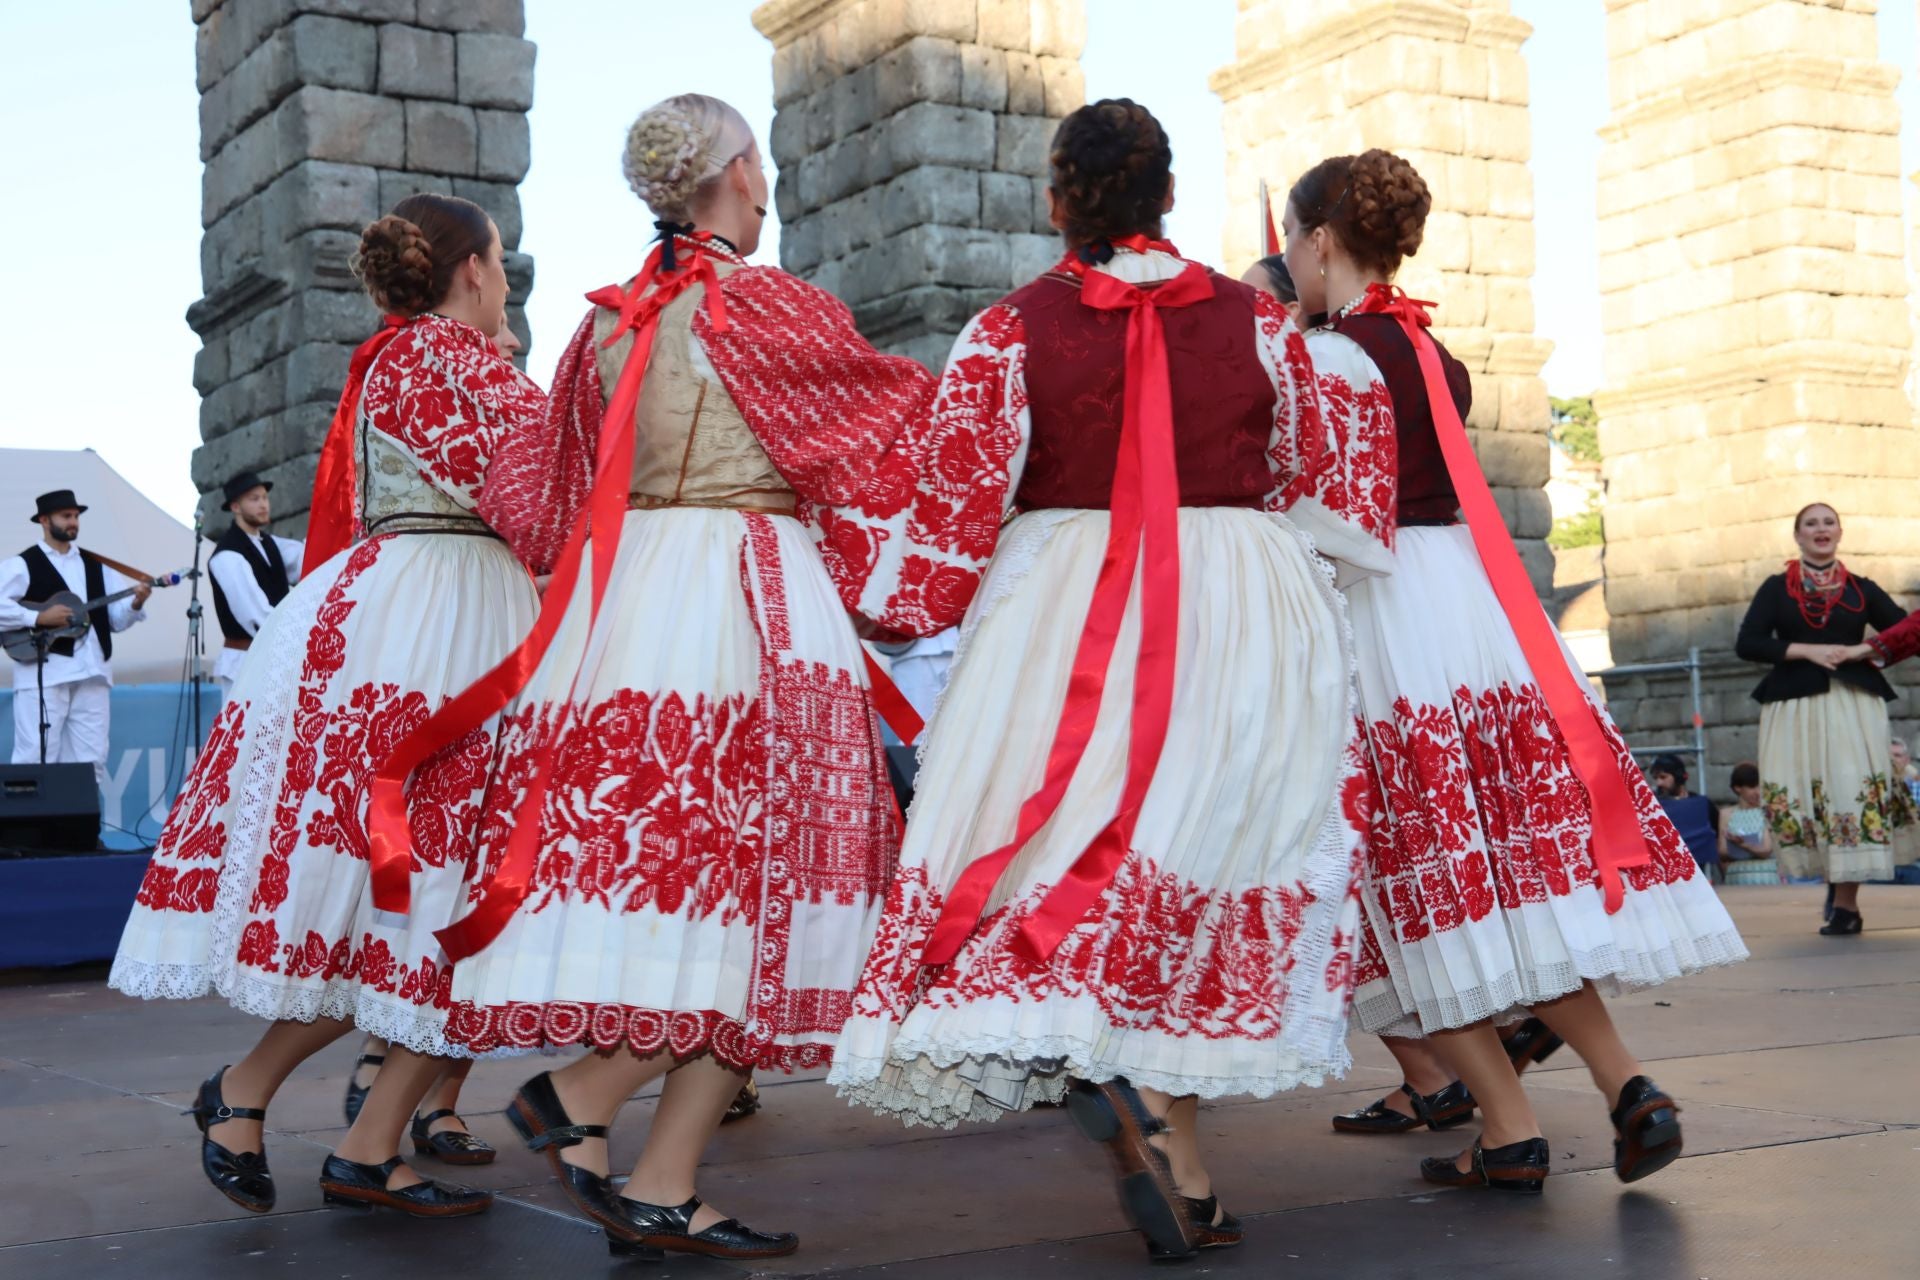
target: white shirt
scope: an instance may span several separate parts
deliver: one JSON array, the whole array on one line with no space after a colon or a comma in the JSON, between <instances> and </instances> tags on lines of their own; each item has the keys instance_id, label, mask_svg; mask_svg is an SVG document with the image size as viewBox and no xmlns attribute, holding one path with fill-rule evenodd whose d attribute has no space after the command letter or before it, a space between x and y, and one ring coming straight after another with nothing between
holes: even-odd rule
<instances>
[{"instance_id":1,"label":"white shirt","mask_svg":"<svg viewBox=\"0 0 1920 1280\"><path fill-rule=\"evenodd\" d=\"M111 685L111 673L97 636L90 627L83 638L75 640L73 657L49 652L43 681L48 687L101 677ZM38 611L22 607L18 601L28 594L29 573L23 556L15 555L0 561L0 630L33 626ZM76 544L50 544L44 537L39 545L72 592L87 601L85 564ZM122 599L107 607L110 631L120 633L145 618L144 612L133 607L131 599ZM13 661L15 691L36 687L35 663ZM101 565L106 595L135 585L112 568Z\"/></svg>"},{"instance_id":2,"label":"white shirt","mask_svg":"<svg viewBox=\"0 0 1920 1280\"><path fill-rule=\"evenodd\" d=\"M231 614L249 636L256 634L273 608L246 558L235 551L217 551L209 560L209 571L221 590ZM269 538L275 544L286 569L289 585L299 582L304 543L263 533L253 537L262 546Z\"/></svg>"}]
</instances>

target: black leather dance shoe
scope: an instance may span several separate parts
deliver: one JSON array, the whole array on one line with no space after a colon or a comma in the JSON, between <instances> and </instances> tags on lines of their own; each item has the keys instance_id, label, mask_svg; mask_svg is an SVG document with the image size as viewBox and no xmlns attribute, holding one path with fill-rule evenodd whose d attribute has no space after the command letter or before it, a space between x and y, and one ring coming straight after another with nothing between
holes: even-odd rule
<instances>
[{"instance_id":1,"label":"black leather dance shoe","mask_svg":"<svg viewBox=\"0 0 1920 1280\"><path fill-rule=\"evenodd\" d=\"M1165 1121L1153 1116L1136 1090L1119 1078L1102 1084L1077 1079L1064 1099L1071 1118L1086 1137L1107 1147L1123 1208L1148 1245L1149 1255L1157 1260L1192 1256L1198 1249L1193 1221L1176 1189L1167 1157L1147 1140L1168 1129Z\"/></svg>"},{"instance_id":2,"label":"black leather dance shoe","mask_svg":"<svg viewBox=\"0 0 1920 1280\"><path fill-rule=\"evenodd\" d=\"M1423 1160L1420 1169L1424 1181L1447 1187L1481 1187L1518 1194L1541 1194L1551 1166L1549 1146L1544 1138L1535 1138L1487 1150L1477 1137L1472 1147L1471 1169L1459 1171L1454 1157L1434 1157Z\"/></svg>"},{"instance_id":3,"label":"black leather dance shoe","mask_svg":"<svg viewBox=\"0 0 1920 1280\"><path fill-rule=\"evenodd\" d=\"M1364 1108L1335 1116L1331 1125L1336 1131L1354 1133L1393 1134L1405 1133L1425 1126L1436 1131L1455 1127L1469 1120L1474 1113L1476 1105L1464 1081L1456 1081L1432 1095L1421 1095L1405 1082L1399 1090L1410 1099L1413 1115L1404 1114L1388 1106L1388 1098L1384 1097Z\"/></svg>"},{"instance_id":4,"label":"black leather dance shoe","mask_svg":"<svg viewBox=\"0 0 1920 1280\"><path fill-rule=\"evenodd\" d=\"M1517 1074L1523 1073L1529 1066L1539 1064L1566 1043L1538 1017L1530 1017L1522 1023L1513 1035L1503 1039L1503 1046Z\"/></svg>"},{"instance_id":5,"label":"black leather dance shoe","mask_svg":"<svg viewBox=\"0 0 1920 1280\"><path fill-rule=\"evenodd\" d=\"M492 1164L498 1153L490 1144L468 1132L454 1131L430 1132L430 1126L439 1119L458 1116L451 1108L439 1110L424 1116L415 1115L411 1125L411 1137L416 1154L432 1157L452 1165L471 1166Z\"/></svg>"},{"instance_id":6,"label":"black leather dance shoe","mask_svg":"<svg viewBox=\"0 0 1920 1280\"><path fill-rule=\"evenodd\" d=\"M754 1081L750 1075L723 1115L720 1123L725 1124L752 1116L760 1110L762 1105L760 1093Z\"/></svg>"},{"instance_id":7,"label":"black leather dance shoe","mask_svg":"<svg viewBox=\"0 0 1920 1280\"><path fill-rule=\"evenodd\" d=\"M1244 1236L1243 1224L1237 1217L1223 1210L1215 1196L1199 1199L1183 1196L1182 1201L1194 1228L1196 1247L1200 1249L1229 1248L1241 1244Z\"/></svg>"},{"instance_id":8,"label":"black leather dance shoe","mask_svg":"<svg viewBox=\"0 0 1920 1280\"><path fill-rule=\"evenodd\" d=\"M1837 906L1833 908L1829 919L1818 931L1821 936L1848 936L1860 934L1863 927L1863 918L1859 912Z\"/></svg>"},{"instance_id":9,"label":"black leather dance shoe","mask_svg":"<svg viewBox=\"0 0 1920 1280\"><path fill-rule=\"evenodd\" d=\"M1636 1076L1624 1086L1619 1101L1610 1116L1616 1131L1614 1169L1621 1181L1631 1183L1659 1171L1681 1155L1683 1142L1677 1103L1646 1076Z\"/></svg>"},{"instance_id":10,"label":"black leather dance shoe","mask_svg":"<svg viewBox=\"0 0 1920 1280\"><path fill-rule=\"evenodd\" d=\"M203 1137L201 1159L203 1171L216 1190L238 1205L256 1213L268 1213L275 1206L276 1191L264 1152L232 1152L207 1135L211 1125L234 1119L265 1121L264 1109L227 1106L222 1095L222 1082L228 1066L224 1066L203 1082L193 1106L183 1113L193 1117Z\"/></svg>"},{"instance_id":11,"label":"black leather dance shoe","mask_svg":"<svg viewBox=\"0 0 1920 1280\"><path fill-rule=\"evenodd\" d=\"M607 1126L574 1124L561 1104L551 1082L550 1073L542 1072L521 1086L507 1109L506 1116L531 1151L543 1154L564 1193L582 1215L606 1229L618 1232L626 1231L624 1220L608 1204L615 1192L609 1179L561 1159L561 1150L586 1140L607 1137Z\"/></svg>"},{"instance_id":12,"label":"black leather dance shoe","mask_svg":"<svg viewBox=\"0 0 1920 1280\"><path fill-rule=\"evenodd\" d=\"M758 1259L790 1255L799 1248L799 1237L792 1233L765 1233L753 1229L735 1219L725 1219L695 1234L688 1229L702 1202L696 1197L678 1206L659 1206L614 1194L608 1203L622 1221L621 1229L606 1228L609 1252L615 1256L645 1255L648 1251L692 1253L727 1259Z\"/></svg>"},{"instance_id":13,"label":"black leather dance shoe","mask_svg":"<svg viewBox=\"0 0 1920 1280\"><path fill-rule=\"evenodd\" d=\"M351 1127L355 1122L371 1087L357 1084L360 1067L367 1065L379 1066L385 1062L384 1054L362 1054L357 1059L347 1079L343 1110L347 1125Z\"/></svg>"},{"instance_id":14,"label":"black leather dance shoe","mask_svg":"<svg viewBox=\"0 0 1920 1280\"><path fill-rule=\"evenodd\" d=\"M405 1162L397 1155L378 1165L356 1163L330 1153L324 1163L319 1183L326 1204L361 1209L388 1207L420 1218L446 1218L470 1216L485 1212L493 1202L493 1194L483 1190L445 1185L429 1179L397 1190L386 1186L391 1174Z\"/></svg>"}]
</instances>

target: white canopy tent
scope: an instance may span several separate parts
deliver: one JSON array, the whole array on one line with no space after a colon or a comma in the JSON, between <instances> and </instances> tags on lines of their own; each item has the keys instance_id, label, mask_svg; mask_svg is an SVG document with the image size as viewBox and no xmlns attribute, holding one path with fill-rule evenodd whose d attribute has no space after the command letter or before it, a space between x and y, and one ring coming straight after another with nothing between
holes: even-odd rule
<instances>
[{"instance_id":1,"label":"white canopy tent","mask_svg":"<svg viewBox=\"0 0 1920 1280\"><path fill-rule=\"evenodd\" d=\"M80 546L157 576L186 569L194 560L193 530L162 510L91 450L0 448L0 532L0 556L16 553L40 537L38 527L30 523L38 494L61 488L73 489L79 502L89 508L81 522ZM188 640L187 610L191 585L183 580L180 586L156 591L145 607L146 620L114 638L113 677L119 685L178 681L183 678ZM207 582L202 579L203 632L209 652L221 643ZM212 543L200 548L203 568Z\"/></svg>"}]
</instances>

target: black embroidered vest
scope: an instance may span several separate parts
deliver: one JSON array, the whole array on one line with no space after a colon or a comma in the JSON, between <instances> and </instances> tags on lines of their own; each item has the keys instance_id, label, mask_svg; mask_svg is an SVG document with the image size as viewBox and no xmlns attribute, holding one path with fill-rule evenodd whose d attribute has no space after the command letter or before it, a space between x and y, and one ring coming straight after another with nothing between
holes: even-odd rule
<instances>
[{"instance_id":1,"label":"black embroidered vest","mask_svg":"<svg viewBox=\"0 0 1920 1280\"><path fill-rule=\"evenodd\" d=\"M248 536L236 521L216 543L215 554L224 551L236 552L245 559L271 605L277 606L290 590L288 573L277 544L271 536L257 538ZM212 593L216 613L223 635L229 640L248 641L252 635L235 618L216 577L212 579Z\"/></svg>"}]
</instances>

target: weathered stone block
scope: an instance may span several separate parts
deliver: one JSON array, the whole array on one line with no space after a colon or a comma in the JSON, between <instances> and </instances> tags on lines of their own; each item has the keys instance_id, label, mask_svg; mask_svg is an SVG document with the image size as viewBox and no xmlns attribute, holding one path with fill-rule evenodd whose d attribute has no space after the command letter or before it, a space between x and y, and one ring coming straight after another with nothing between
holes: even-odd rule
<instances>
[{"instance_id":1,"label":"weathered stone block","mask_svg":"<svg viewBox=\"0 0 1920 1280\"><path fill-rule=\"evenodd\" d=\"M1077 59L1057 57L1040 57L1039 64L1043 87L1043 100L1046 115L1060 119L1086 103L1084 75Z\"/></svg>"},{"instance_id":2,"label":"weathered stone block","mask_svg":"<svg viewBox=\"0 0 1920 1280\"><path fill-rule=\"evenodd\" d=\"M311 161L295 166L264 193L264 241L274 246L315 228L341 228L357 232L380 214L378 172L370 167Z\"/></svg>"},{"instance_id":3,"label":"weathered stone block","mask_svg":"<svg viewBox=\"0 0 1920 1280\"><path fill-rule=\"evenodd\" d=\"M1062 256L1062 241L1058 235L1029 233L1011 236L1011 286L1016 287L1024 284L1051 269Z\"/></svg>"},{"instance_id":4,"label":"weathered stone block","mask_svg":"<svg viewBox=\"0 0 1920 1280\"><path fill-rule=\"evenodd\" d=\"M468 105L526 111L532 106L536 48L533 43L517 37L482 33L463 32L457 35L456 63L459 99Z\"/></svg>"},{"instance_id":5,"label":"weathered stone block","mask_svg":"<svg viewBox=\"0 0 1920 1280\"><path fill-rule=\"evenodd\" d=\"M419 0L415 21L422 26L451 31L481 31L523 37L525 30L525 0Z\"/></svg>"},{"instance_id":6,"label":"weathered stone block","mask_svg":"<svg viewBox=\"0 0 1920 1280\"><path fill-rule=\"evenodd\" d=\"M449 99L456 98L455 38L452 34L395 23L379 27L379 85L381 93L395 96Z\"/></svg>"},{"instance_id":7,"label":"weathered stone block","mask_svg":"<svg viewBox=\"0 0 1920 1280\"><path fill-rule=\"evenodd\" d=\"M352 347L343 343L307 342L295 349L285 359L285 390L287 403L302 403L310 401L337 401L341 388L346 382Z\"/></svg>"},{"instance_id":8,"label":"weathered stone block","mask_svg":"<svg viewBox=\"0 0 1920 1280\"><path fill-rule=\"evenodd\" d=\"M1007 54L1005 61L1008 78L1008 96L1006 111L1018 115L1040 116L1046 114L1045 79L1040 60L1032 55L1015 52Z\"/></svg>"},{"instance_id":9,"label":"weathered stone block","mask_svg":"<svg viewBox=\"0 0 1920 1280\"><path fill-rule=\"evenodd\" d=\"M1006 53L999 49L968 45L960 49L961 71L960 104L966 107L999 112L1006 109L1009 89Z\"/></svg>"},{"instance_id":10,"label":"weathered stone block","mask_svg":"<svg viewBox=\"0 0 1920 1280\"><path fill-rule=\"evenodd\" d=\"M266 186L280 170L279 151L274 116L257 120L217 152L206 164L202 177L202 226L210 225L250 195Z\"/></svg>"},{"instance_id":11,"label":"weathered stone block","mask_svg":"<svg viewBox=\"0 0 1920 1280\"><path fill-rule=\"evenodd\" d=\"M426 193L453 195L453 177L442 174L423 174L406 171L386 170L378 174L379 192L378 204L381 214L390 213L400 201L414 194Z\"/></svg>"},{"instance_id":12,"label":"weathered stone block","mask_svg":"<svg viewBox=\"0 0 1920 1280\"><path fill-rule=\"evenodd\" d=\"M1006 115L997 118L997 143L993 167L1001 172L1037 176L1048 174L1051 139L1059 124L1052 119Z\"/></svg>"},{"instance_id":13,"label":"weathered stone block","mask_svg":"<svg viewBox=\"0 0 1920 1280\"><path fill-rule=\"evenodd\" d=\"M228 345L225 337L217 335L207 340L194 357L193 382L195 389L205 396L229 379Z\"/></svg>"},{"instance_id":14,"label":"weathered stone block","mask_svg":"<svg viewBox=\"0 0 1920 1280\"><path fill-rule=\"evenodd\" d=\"M521 208L516 185L459 178L455 181L455 195L472 201L486 210L497 224L504 249L517 249L523 229Z\"/></svg>"},{"instance_id":15,"label":"weathered stone block","mask_svg":"<svg viewBox=\"0 0 1920 1280\"><path fill-rule=\"evenodd\" d=\"M404 166L411 170L472 177L477 172L479 133L474 109L461 104L426 100L410 100L404 103L405 125Z\"/></svg>"},{"instance_id":16,"label":"weathered stone block","mask_svg":"<svg viewBox=\"0 0 1920 1280\"><path fill-rule=\"evenodd\" d=\"M477 177L516 183L525 177L531 166L531 145L528 119L524 113L481 109L475 112L478 132Z\"/></svg>"},{"instance_id":17,"label":"weathered stone block","mask_svg":"<svg viewBox=\"0 0 1920 1280\"><path fill-rule=\"evenodd\" d=\"M888 53L873 64L874 110L876 118L886 117L918 104L958 104L961 98L962 74L960 46L948 40L919 36ZM823 145L824 140L816 139L812 145Z\"/></svg>"},{"instance_id":18,"label":"weathered stone block","mask_svg":"<svg viewBox=\"0 0 1920 1280\"><path fill-rule=\"evenodd\" d=\"M994 114L924 101L896 114L888 123L887 135L892 163L896 173L918 163L982 169L996 167L995 118Z\"/></svg>"},{"instance_id":19,"label":"weathered stone block","mask_svg":"<svg viewBox=\"0 0 1920 1280\"><path fill-rule=\"evenodd\" d=\"M235 278L243 269L259 260L265 248L264 228L266 207L264 201L250 200L234 209L205 231L201 245L202 288L205 293L211 293Z\"/></svg>"},{"instance_id":20,"label":"weathered stone block","mask_svg":"<svg viewBox=\"0 0 1920 1280\"><path fill-rule=\"evenodd\" d=\"M882 190L877 230L881 236L894 235L918 225L936 223L954 226L973 226L981 224L981 180L995 175L982 175L972 170L928 165L910 171L892 180Z\"/></svg>"},{"instance_id":21,"label":"weathered stone block","mask_svg":"<svg viewBox=\"0 0 1920 1280\"><path fill-rule=\"evenodd\" d=\"M350 266L360 242L360 228L352 230L322 228L308 231L288 241L284 247L285 275L288 286L294 290L322 289L358 291L361 287Z\"/></svg>"},{"instance_id":22,"label":"weathered stone block","mask_svg":"<svg viewBox=\"0 0 1920 1280\"><path fill-rule=\"evenodd\" d=\"M979 223L988 229L1008 232L1025 233L1031 231L1032 201L1032 179L1020 175L995 172L979 174Z\"/></svg>"},{"instance_id":23,"label":"weathered stone block","mask_svg":"<svg viewBox=\"0 0 1920 1280\"><path fill-rule=\"evenodd\" d=\"M303 159L380 167L401 167L406 152L407 128L402 104L390 98L308 85L291 94L273 115L282 165Z\"/></svg>"},{"instance_id":24,"label":"weathered stone block","mask_svg":"<svg viewBox=\"0 0 1920 1280\"><path fill-rule=\"evenodd\" d=\"M1086 37L1086 14L1084 0L1034 0L1030 7L1031 29L1029 48L1037 55L1076 59L1083 53Z\"/></svg>"},{"instance_id":25,"label":"weathered stone block","mask_svg":"<svg viewBox=\"0 0 1920 1280\"><path fill-rule=\"evenodd\" d=\"M1016 50L1024 52L1030 50L1032 31L1031 0L978 0L977 33L975 37L979 45L999 50Z\"/></svg>"}]
</instances>

